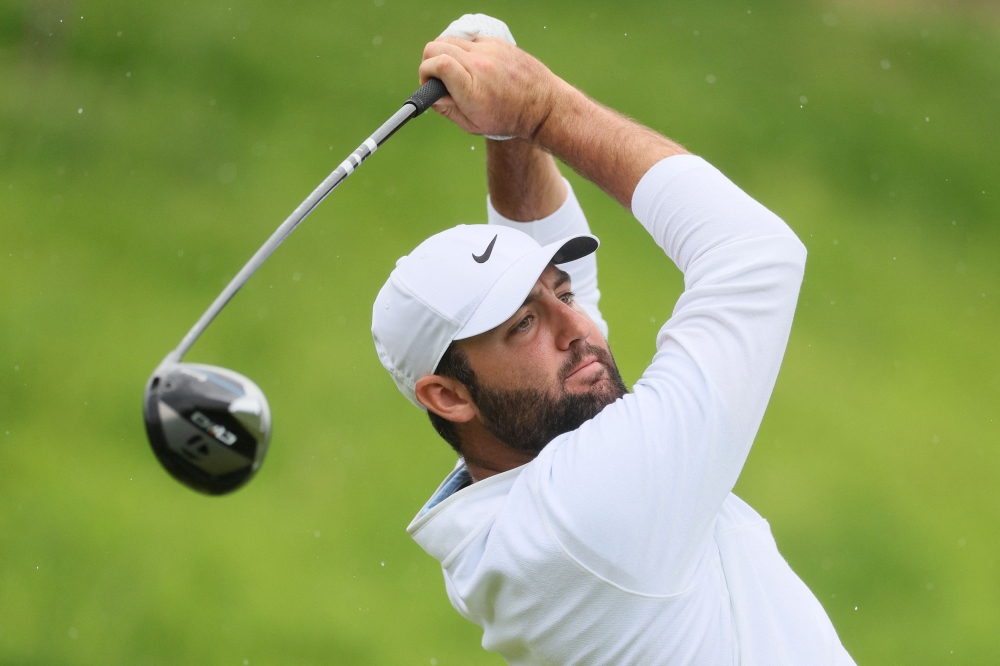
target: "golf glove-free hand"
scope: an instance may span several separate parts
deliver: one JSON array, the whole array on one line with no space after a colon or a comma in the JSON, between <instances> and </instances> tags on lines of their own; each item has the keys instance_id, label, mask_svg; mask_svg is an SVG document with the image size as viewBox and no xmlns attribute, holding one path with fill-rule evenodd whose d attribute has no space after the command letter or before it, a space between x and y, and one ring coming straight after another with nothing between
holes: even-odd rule
<instances>
[{"instance_id":1,"label":"golf glove-free hand","mask_svg":"<svg viewBox=\"0 0 1000 666\"><path fill-rule=\"evenodd\" d=\"M481 36L501 39L516 47L514 38L507 25L498 19L482 14L466 14L451 23L448 27L440 36L449 36L472 41ZM508 140L516 137L510 136L485 135L486 138L493 140Z\"/></svg>"}]
</instances>

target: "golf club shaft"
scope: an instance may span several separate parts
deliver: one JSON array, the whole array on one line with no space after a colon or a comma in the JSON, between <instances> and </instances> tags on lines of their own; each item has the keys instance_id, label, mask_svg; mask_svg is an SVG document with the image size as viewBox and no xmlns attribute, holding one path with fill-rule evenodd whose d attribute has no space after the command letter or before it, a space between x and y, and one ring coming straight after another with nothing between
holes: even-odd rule
<instances>
[{"instance_id":1,"label":"golf club shaft","mask_svg":"<svg viewBox=\"0 0 1000 666\"><path fill-rule=\"evenodd\" d=\"M180 362L185 354L229 301L294 229L342 182L384 142L410 119L419 115L448 92L440 80L432 78L419 88L395 114L380 127L340 164L291 214L276 230L229 283L185 336L177 347L164 358L164 363Z\"/></svg>"}]
</instances>

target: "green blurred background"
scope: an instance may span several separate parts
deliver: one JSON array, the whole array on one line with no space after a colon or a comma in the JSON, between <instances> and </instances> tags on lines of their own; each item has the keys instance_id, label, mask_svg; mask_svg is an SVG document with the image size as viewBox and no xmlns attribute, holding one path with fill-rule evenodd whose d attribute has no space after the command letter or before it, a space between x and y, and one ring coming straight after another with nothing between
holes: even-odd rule
<instances>
[{"instance_id":1,"label":"green blurred background","mask_svg":"<svg viewBox=\"0 0 1000 666\"><path fill-rule=\"evenodd\" d=\"M269 458L254 482L232 496L209 499L179 486L158 466L145 440L140 409L143 382L234 273L304 196L412 92L422 45L463 12L482 11L506 19L520 44L573 84L701 153L791 225L811 251L797 318L774 398L736 491L771 521L780 549L822 602L858 664L995 664L1000 656L1000 449L999 261L1000 8L994 3L827 2L406 2L394 0L347 2L0 0L0 664L500 664L479 646L480 632L449 608L437 563L413 544L403 529L454 462L453 453L396 390L376 359L369 332L371 302L397 258L437 229L485 219L484 145L431 113L406 127L310 217L232 302L187 358L230 367L253 378L269 396L276 424ZM570 175L603 247L599 255L605 316L625 379L634 383L653 354L654 336L681 290L681 277L628 215L591 185Z\"/></svg>"}]
</instances>

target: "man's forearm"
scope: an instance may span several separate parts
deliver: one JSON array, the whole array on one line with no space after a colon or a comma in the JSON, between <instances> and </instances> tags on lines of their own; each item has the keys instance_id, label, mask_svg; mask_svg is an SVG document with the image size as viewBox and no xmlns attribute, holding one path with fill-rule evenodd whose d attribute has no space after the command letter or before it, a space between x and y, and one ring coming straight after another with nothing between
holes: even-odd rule
<instances>
[{"instance_id":1,"label":"man's forearm","mask_svg":"<svg viewBox=\"0 0 1000 666\"><path fill-rule=\"evenodd\" d=\"M508 219L520 222L528 222L544 218L558 210L568 196L566 186L552 156L529 142L519 139L496 141L487 139L487 167L488 185L491 202L496 211Z\"/></svg>"},{"instance_id":2,"label":"man's forearm","mask_svg":"<svg viewBox=\"0 0 1000 666\"><path fill-rule=\"evenodd\" d=\"M625 207L630 209L634 190L642 176L655 164L666 157L689 153L683 147L658 133L588 98L585 94L560 80L550 112L532 137L537 145L554 154L576 171L599 186Z\"/></svg>"}]
</instances>

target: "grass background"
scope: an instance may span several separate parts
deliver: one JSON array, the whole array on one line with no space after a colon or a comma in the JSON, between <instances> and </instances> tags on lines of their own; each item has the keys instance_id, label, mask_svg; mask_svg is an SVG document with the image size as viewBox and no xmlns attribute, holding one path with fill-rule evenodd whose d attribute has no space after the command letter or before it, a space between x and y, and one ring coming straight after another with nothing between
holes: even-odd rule
<instances>
[{"instance_id":1,"label":"grass background","mask_svg":"<svg viewBox=\"0 0 1000 666\"><path fill-rule=\"evenodd\" d=\"M737 491L771 521L781 551L822 602L858 664L984 664L1000 657L1000 449L998 122L1000 115L1000 14L993 3L851 2L479 2L364 0L353 2L0 0L0 664L499 664L479 647L479 631L449 608L437 564L409 539L403 529L454 461L449 449L398 393L376 359L369 334L371 302L398 256L446 225L484 220L484 145L431 114L408 126L312 215L233 301L187 358L230 367L253 378L269 396L276 424L269 459L253 483L232 496L208 499L179 486L160 469L146 443L140 411L143 382L227 281L293 207L414 90L421 46L464 11L481 11L505 18L521 45L596 98L681 141L786 219L811 250L805 283L782 375ZM593 187L571 175L601 245L602 304L626 381L635 381L652 355L654 336L681 290L681 277L627 214Z\"/></svg>"}]
</instances>

